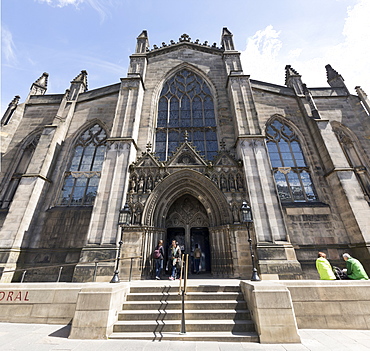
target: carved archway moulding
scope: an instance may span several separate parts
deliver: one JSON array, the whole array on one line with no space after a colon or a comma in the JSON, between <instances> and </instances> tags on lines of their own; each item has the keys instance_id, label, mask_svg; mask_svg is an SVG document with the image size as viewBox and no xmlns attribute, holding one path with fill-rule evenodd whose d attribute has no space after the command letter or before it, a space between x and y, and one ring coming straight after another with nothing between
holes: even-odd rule
<instances>
[{"instance_id":1,"label":"carved archway moulding","mask_svg":"<svg viewBox=\"0 0 370 351\"><path fill-rule=\"evenodd\" d=\"M192 196L199 200L206 210L209 220L210 226L215 226L233 223L231 209L224 195L211 180L199 172L191 170L180 170L166 177L153 191L148 198L143 215L143 224L148 226L164 228L167 215L170 208L175 201L182 196L187 194Z\"/></svg>"}]
</instances>

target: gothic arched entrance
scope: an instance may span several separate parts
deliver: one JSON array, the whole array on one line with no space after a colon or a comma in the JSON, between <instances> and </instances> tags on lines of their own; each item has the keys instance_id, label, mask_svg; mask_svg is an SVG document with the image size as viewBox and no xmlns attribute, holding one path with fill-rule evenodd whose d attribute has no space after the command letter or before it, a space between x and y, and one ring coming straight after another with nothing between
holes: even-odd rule
<instances>
[{"instance_id":1,"label":"gothic arched entrance","mask_svg":"<svg viewBox=\"0 0 370 351\"><path fill-rule=\"evenodd\" d=\"M151 251L158 239L165 239L167 248L172 239L176 239L187 253L191 254L197 244L204 247L203 254L203 269L210 272L216 276L232 277L234 273L232 253L235 249L231 250L231 245L235 245L234 236L230 230L230 225L234 222L230 207L224 195L215 184L207 177L199 172L192 170L181 170L167 176L153 189L148 198L143 213L143 224L148 227L143 252L143 257L149 257Z\"/></svg>"},{"instance_id":2,"label":"gothic arched entrance","mask_svg":"<svg viewBox=\"0 0 370 351\"><path fill-rule=\"evenodd\" d=\"M183 195L172 204L167 214L166 221L166 228L167 232L166 239L166 244L167 248L171 244L172 240L176 240L179 244L183 253L186 253L190 255L190 262L192 263L193 253L197 245L201 249L202 253L200 267L200 271L206 272L211 272L210 238L209 240L209 221L207 213L203 205L194 197L190 195Z\"/></svg>"}]
</instances>

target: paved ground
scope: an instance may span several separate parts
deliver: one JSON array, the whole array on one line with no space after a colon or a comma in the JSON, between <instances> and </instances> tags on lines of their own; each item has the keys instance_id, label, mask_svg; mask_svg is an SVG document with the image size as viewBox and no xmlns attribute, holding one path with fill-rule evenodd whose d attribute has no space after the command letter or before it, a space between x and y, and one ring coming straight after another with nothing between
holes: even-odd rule
<instances>
[{"instance_id":1,"label":"paved ground","mask_svg":"<svg viewBox=\"0 0 370 351\"><path fill-rule=\"evenodd\" d=\"M251 350L262 351L266 350L271 351L305 351L309 350L314 351L332 350L339 351L370 351L370 330L316 330L310 329L300 330L302 344L285 344L263 345L255 343L228 343L206 342L183 342L167 341L157 342L133 340L72 340L67 338L69 331L69 327L61 325L26 324L0 323L0 351L7 351L86 351L154 351L158 350L165 351L236 351Z\"/></svg>"}]
</instances>

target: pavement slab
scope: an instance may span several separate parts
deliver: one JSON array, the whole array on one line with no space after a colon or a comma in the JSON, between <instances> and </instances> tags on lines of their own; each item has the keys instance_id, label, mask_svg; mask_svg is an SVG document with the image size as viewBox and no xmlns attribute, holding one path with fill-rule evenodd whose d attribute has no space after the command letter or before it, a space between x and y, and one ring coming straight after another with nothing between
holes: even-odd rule
<instances>
[{"instance_id":1,"label":"pavement slab","mask_svg":"<svg viewBox=\"0 0 370 351\"><path fill-rule=\"evenodd\" d=\"M320 351L324 350L347 351L370 351L370 330L331 330L305 329L299 330L302 342L301 344L262 344L250 342L242 342L168 341L130 340L84 340L68 339L70 326L60 325L30 324L6 323L0 323L1 351L123 351L246 351Z\"/></svg>"}]
</instances>

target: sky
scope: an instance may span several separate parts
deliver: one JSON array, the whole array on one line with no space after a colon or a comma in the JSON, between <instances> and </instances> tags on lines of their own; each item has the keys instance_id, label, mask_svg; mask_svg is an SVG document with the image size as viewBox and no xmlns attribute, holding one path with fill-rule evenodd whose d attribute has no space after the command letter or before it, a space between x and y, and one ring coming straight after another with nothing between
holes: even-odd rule
<instances>
[{"instance_id":1,"label":"sky","mask_svg":"<svg viewBox=\"0 0 370 351\"><path fill-rule=\"evenodd\" d=\"M176 41L184 32L194 39L220 44L222 28L227 27L233 34L235 49L241 52L243 71L254 79L284 86L285 66L289 64L302 76L302 80L309 87L327 87L325 65L329 64L342 75L350 92L355 93L354 86L361 86L370 97L370 20L370 0L227 0L190 0L186 1L166 0L1 0L1 111L2 115L15 95L21 95L20 103L25 100L33 82L45 72L49 73L48 94L62 94L70 85L70 81L83 70L87 70L89 90L120 82L120 77L126 77L130 55L134 53L137 37L145 28L148 32L150 46Z\"/></svg>"}]
</instances>

